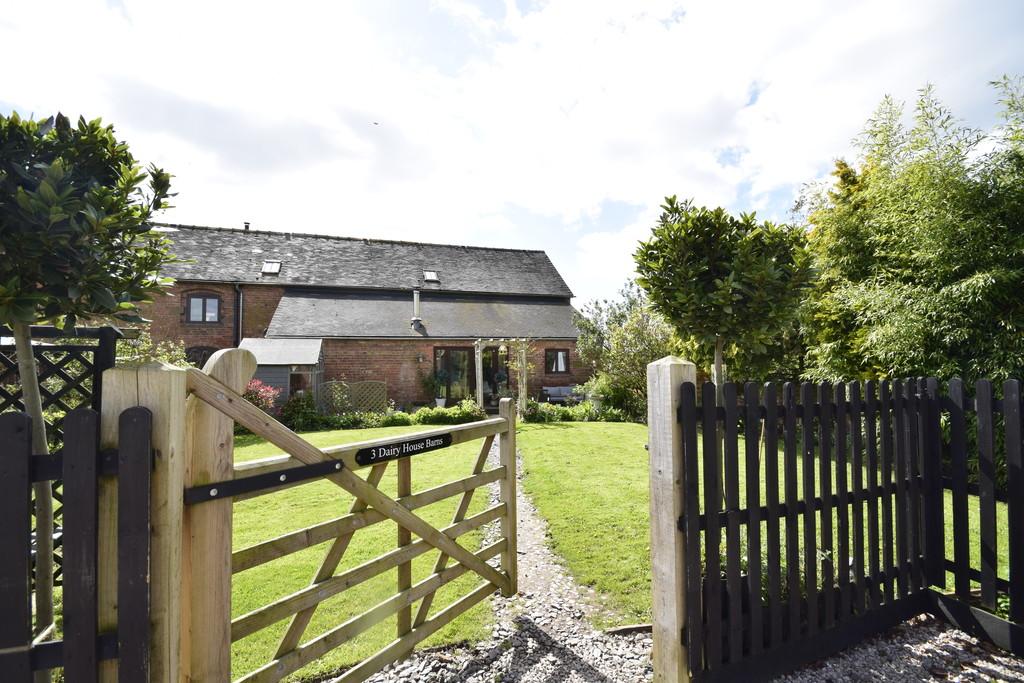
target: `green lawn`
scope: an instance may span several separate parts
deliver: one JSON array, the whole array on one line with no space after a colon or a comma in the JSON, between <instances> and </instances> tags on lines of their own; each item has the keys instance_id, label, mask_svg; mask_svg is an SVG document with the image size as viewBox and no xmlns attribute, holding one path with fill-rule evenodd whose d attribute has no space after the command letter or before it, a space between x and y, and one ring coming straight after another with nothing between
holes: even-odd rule
<instances>
[{"instance_id":1,"label":"green lawn","mask_svg":"<svg viewBox=\"0 0 1024 683\"><path fill-rule=\"evenodd\" d=\"M353 498L329 482L320 481L237 503L234 507L233 542L235 550L347 513ZM329 545L325 543L236 574L233 579L233 612L236 617L307 586ZM326 600L319 606L303 640L310 639L360 613L395 593L396 574L393 570ZM413 492L469 476L481 443L477 441L412 458ZM395 619L391 618L292 676L292 680L321 675L358 661L381 648L395 638ZM235 678L268 662L289 622L285 620L234 643L232 650L232 667ZM396 524L385 522L357 531L338 571L344 571L392 549L396 546ZM492 614L486 600L425 642L429 645L478 640L489 632ZM302 436L319 447L403 434L428 429L419 426L310 433ZM280 450L251 436L236 437L236 463L277 454ZM480 583L476 575L466 575L440 590L432 610L433 614ZM437 526L448 526L459 498L455 497L418 510L418 514ZM431 551L414 560L414 583L429 575L437 554ZM395 468L392 463L381 484L381 489L393 497L396 492ZM488 507L486 489L477 490L469 515ZM476 532L461 537L460 542L470 549L479 549L482 533ZM364 477L369 469L358 472Z\"/></svg>"},{"instance_id":2,"label":"green lawn","mask_svg":"<svg viewBox=\"0 0 1024 683\"><path fill-rule=\"evenodd\" d=\"M592 587L606 608L596 618L598 627L650 621L650 592L647 431L644 425L613 423L520 424L517 441L524 458L524 487L550 525L550 542L579 583ZM346 513L352 499L328 482L318 482L235 505L234 545L236 549ZM325 544L235 575L233 589L234 611L237 616L306 586L326 549ZM331 628L391 595L395 585L394 571L325 601L317 611L306 640ZM413 458L414 490L419 490L469 475L480 441ZM393 618L299 673L305 676L323 674L367 656L393 639L395 626ZM282 622L233 645L233 668L236 676L267 662L288 622ZM358 532L339 572L394 548L395 526L387 522ZM473 640L486 636L492 613L484 603L428 641L428 645ZM394 428L313 433L303 436L320 447L418 431L423 427ZM275 454L278 449L245 436L236 438L236 461L244 461ZM457 501L451 499L418 511L437 526L447 524ZM999 503L999 575L1007 577L1006 505ZM445 588L435 605L435 611L476 584L476 579L467 576ZM978 567L977 498L970 499L972 561ZM414 562L414 581L426 576L435 557L432 552ZM951 497L946 493L947 555L951 556ZM393 468L383 479L382 489L394 496L395 481ZM477 494L470 514L486 507L485 496ZM480 534L463 537L470 548L479 548ZM741 440L741 491L744 476ZM764 476L760 483L764 502Z\"/></svg>"},{"instance_id":3,"label":"green lawn","mask_svg":"<svg viewBox=\"0 0 1024 683\"><path fill-rule=\"evenodd\" d=\"M520 425L517 435L518 446L523 455L523 487L549 524L550 543L579 582L595 589L610 612L597 620L600 626L650 621L650 581L648 459L644 445L647 439L647 426L627 423L551 423Z\"/></svg>"},{"instance_id":4,"label":"green lawn","mask_svg":"<svg viewBox=\"0 0 1024 683\"><path fill-rule=\"evenodd\" d=\"M517 440L524 459L524 487L550 525L550 542L579 583L595 588L608 610L597 618L598 626L618 625L650 620L650 599L648 455L644 448L648 433L645 425L608 423L557 423L521 425ZM1008 578L1007 507L1002 503L997 504L998 538L998 574ZM969 508L972 566L980 566L978 498L969 498ZM951 493L945 492L947 557L952 557L952 536ZM743 439L739 439L739 475L741 498L744 490ZM837 547L838 521L833 514L833 548ZM763 466L760 481L762 504L766 503ZM802 473L798 462L798 481L802 482ZM848 471L848 481L852 482L852 472ZM780 470L780 486L785 482ZM802 539L802 523L797 536ZM785 534L784 519L780 533ZM745 528L741 530L745 546Z\"/></svg>"}]
</instances>

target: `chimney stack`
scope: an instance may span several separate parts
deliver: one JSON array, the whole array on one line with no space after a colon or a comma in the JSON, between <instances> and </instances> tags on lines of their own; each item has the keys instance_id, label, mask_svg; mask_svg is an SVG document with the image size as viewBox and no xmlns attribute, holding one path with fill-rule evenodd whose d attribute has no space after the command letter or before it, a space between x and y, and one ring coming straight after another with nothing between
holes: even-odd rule
<instances>
[{"instance_id":1,"label":"chimney stack","mask_svg":"<svg viewBox=\"0 0 1024 683\"><path fill-rule=\"evenodd\" d=\"M244 229L245 231L249 231L250 227L250 223L247 221L245 221L244 224Z\"/></svg>"},{"instance_id":2,"label":"chimney stack","mask_svg":"<svg viewBox=\"0 0 1024 683\"><path fill-rule=\"evenodd\" d=\"M411 320L411 327L416 328L421 324L422 320L420 316L420 289L416 286L413 290L413 316Z\"/></svg>"}]
</instances>

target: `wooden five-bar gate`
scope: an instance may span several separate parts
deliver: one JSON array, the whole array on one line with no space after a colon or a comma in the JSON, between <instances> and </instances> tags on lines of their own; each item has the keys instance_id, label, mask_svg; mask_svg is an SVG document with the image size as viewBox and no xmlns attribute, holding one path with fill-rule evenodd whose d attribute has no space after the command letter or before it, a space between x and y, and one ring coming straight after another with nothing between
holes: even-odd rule
<instances>
[{"instance_id":1,"label":"wooden five-bar gate","mask_svg":"<svg viewBox=\"0 0 1024 683\"><path fill-rule=\"evenodd\" d=\"M991 382L980 380L971 399L958 379L943 386L935 379L837 384L724 384L720 403L713 384L696 387L694 365L670 357L651 365L648 370L651 468L651 535L654 611L654 667L657 681L762 680L820 658L926 611L1018 655L1024 655L1024 482L1020 381L1004 382L999 400ZM1000 543L1009 566L999 567Z\"/></svg>"},{"instance_id":2,"label":"wooden five-bar gate","mask_svg":"<svg viewBox=\"0 0 1024 683\"><path fill-rule=\"evenodd\" d=\"M250 352L234 349L213 354L203 371L162 365L108 370L103 376L102 414L81 408L66 417L64 450L44 459L30 454L27 417L19 413L0 416L0 517L0 667L5 681L28 681L32 671L63 667L66 681L231 681L231 643L286 620L289 624L272 659L239 681L278 681L393 616L398 626L394 641L342 673L338 681L360 681L410 652L420 642L496 591L509 597L517 591L515 413L510 400L502 400L498 417L392 438L318 449L243 399L240 394L257 368ZM66 495L66 578L63 593L63 640L52 632L33 638L29 585L30 550L29 507L31 482L64 478ZM234 501L267 495L314 481L328 481L355 497L348 514L232 551L232 508ZM232 619L232 575L321 544L327 549L307 587ZM319 603L393 569L398 577L392 596L324 632L309 637L306 630ZM414 492L411 456L481 439L481 446L465 478ZM396 548L364 563L337 571L357 531L389 520L398 524ZM282 449L285 455L236 465L232 456L235 423ZM478 586L442 609L432 609L437 590L467 573L479 576ZM451 523L441 529L425 521L415 510L448 499L457 499ZM456 539L493 522L501 526L496 540L473 552ZM473 491L497 483L497 501L470 515ZM412 560L433 550L437 553L431 574L413 584ZM389 465L397 468L397 498L377 488ZM487 457L497 439L498 464Z\"/></svg>"}]
</instances>

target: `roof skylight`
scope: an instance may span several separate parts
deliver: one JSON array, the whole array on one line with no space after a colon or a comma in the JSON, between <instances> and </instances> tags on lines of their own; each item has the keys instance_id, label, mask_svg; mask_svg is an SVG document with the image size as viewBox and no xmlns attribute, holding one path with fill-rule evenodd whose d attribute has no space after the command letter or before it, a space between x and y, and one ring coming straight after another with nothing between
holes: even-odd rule
<instances>
[{"instance_id":1,"label":"roof skylight","mask_svg":"<svg viewBox=\"0 0 1024 683\"><path fill-rule=\"evenodd\" d=\"M265 260L262 265L261 274L266 275L277 275L280 273L282 262L277 260Z\"/></svg>"},{"instance_id":2,"label":"roof skylight","mask_svg":"<svg viewBox=\"0 0 1024 683\"><path fill-rule=\"evenodd\" d=\"M423 278L425 282L439 282L439 279L437 271L429 270L423 270Z\"/></svg>"}]
</instances>

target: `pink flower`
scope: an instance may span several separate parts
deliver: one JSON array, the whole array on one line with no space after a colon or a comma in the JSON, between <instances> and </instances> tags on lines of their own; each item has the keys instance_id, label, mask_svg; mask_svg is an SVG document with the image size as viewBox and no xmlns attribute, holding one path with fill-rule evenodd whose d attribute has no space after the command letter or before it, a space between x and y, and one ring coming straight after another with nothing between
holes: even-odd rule
<instances>
[{"instance_id":1,"label":"pink flower","mask_svg":"<svg viewBox=\"0 0 1024 683\"><path fill-rule=\"evenodd\" d=\"M274 411L275 406L275 402L281 391L257 379L252 379L248 384L243 394L244 398L257 407L269 413Z\"/></svg>"}]
</instances>

